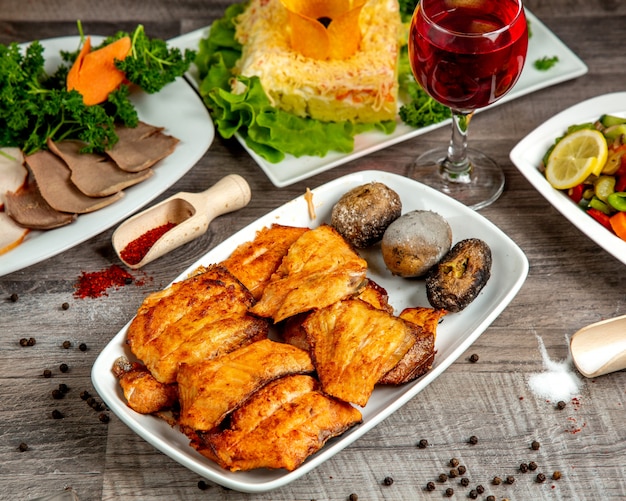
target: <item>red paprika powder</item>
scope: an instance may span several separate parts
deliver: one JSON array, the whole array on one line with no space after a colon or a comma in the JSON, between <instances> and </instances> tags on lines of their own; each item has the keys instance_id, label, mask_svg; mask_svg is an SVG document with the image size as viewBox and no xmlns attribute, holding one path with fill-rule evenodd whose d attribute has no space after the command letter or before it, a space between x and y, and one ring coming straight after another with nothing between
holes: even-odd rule
<instances>
[{"instance_id":1,"label":"red paprika powder","mask_svg":"<svg viewBox=\"0 0 626 501\"><path fill-rule=\"evenodd\" d=\"M177 223L169 222L152 229L148 231L129 243L120 253L120 256L127 264L134 265L140 262L146 255L155 242L163 236L168 231L174 227Z\"/></svg>"},{"instance_id":2,"label":"red paprika powder","mask_svg":"<svg viewBox=\"0 0 626 501\"><path fill-rule=\"evenodd\" d=\"M111 288L116 288L133 283L134 279L133 275L123 269L117 265L113 265L108 268L97 272L82 272L75 285L74 297L79 298L96 298L107 294L107 290Z\"/></svg>"}]
</instances>

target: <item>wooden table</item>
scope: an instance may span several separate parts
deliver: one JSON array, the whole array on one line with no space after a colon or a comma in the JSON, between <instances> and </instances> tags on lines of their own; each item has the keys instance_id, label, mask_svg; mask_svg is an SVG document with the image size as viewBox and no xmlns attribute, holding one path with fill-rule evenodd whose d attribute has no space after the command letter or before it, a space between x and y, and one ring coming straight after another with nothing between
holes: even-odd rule
<instances>
[{"instance_id":1,"label":"wooden table","mask_svg":"<svg viewBox=\"0 0 626 501\"><path fill-rule=\"evenodd\" d=\"M545 500L626 499L626 372L620 372L590 380L580 377L580 391L561 411L529 384L530 377L548 369L549 360L576 374L567 364L569 336L586 324L625 313L626 275L624 266L578 231L531 187L509 160L509 152L521 138L554 114L589 97L625 89L626 65L623 36L626 23L626 3L615 0L528 0L526 5L590 66L587 76L539 91L481 114L472 123L471 143L489 152L505 167L507 183L500 200L480 212L517 242L530 260L529 276L516 298L463 356L415 398L352 445L293 484L265 494L251 495L234 492L209 482L199 489L200 477L147 444L110 412L108 425L78 396L84 391L94 392L90 378L91 365L100 351L133 315L147 293L160 289L211 248L247 224L305 191L348 173L372 168L403 174L416 153L448 140L447 128L407 141L285 188L276 189L238 143L217 138L199 163L162 197L211 185L227 173L240 173L250 184L254 195L248 207L215 220L205 236L143 268L144 286L126 286L98 299L74 299L74 284L81 273L97 271L118 262L111 247L111 229L72 249L31 267L0 277L0 499L31 499L71 487L82 501L101 499L345 500L354 492L361 499L443 499L446 486L454 489L453 499L464 499L480 483L486 490L478 499ZM3 0L0 10L0 43L76 34L75 19L81 19L87 33L108 34L144 23L147 33L167 39L210 24L229 2L173 2L169 0L88 2L79 1ZM439 474L450 471L449 460L456 457L467 468L468 488L456 479L438 483ZM50 393L62 382L70 388L63 400L54 400ZM514 477L514 484L492 485L493 476ZM520 473L519 464L536 461L538 470ZM36 346L20 347L19 339L35 337ZM58 421L50 416L55 408L66 416ZM428 481L435 482L436 492L424 490ZM540 471L548 477L543 484L535 480ZM53 372L51 380L41 376L46 368ZM429 441L427 449L416 446L421 439ZM551 474L560 470L561 480L552 480ZM473 353L480 356L478 363L468 361ZM540 450L531 450L532 441L540 442ZM470 436L478 437L478 444L467 444ZM70 369L64 374L59 368L64 362ZM21 442L29 449L18 451ZM385 486L385 476L394 480ZM61 347L69 339L71 348Z\"/></svg>"}]
</instances>

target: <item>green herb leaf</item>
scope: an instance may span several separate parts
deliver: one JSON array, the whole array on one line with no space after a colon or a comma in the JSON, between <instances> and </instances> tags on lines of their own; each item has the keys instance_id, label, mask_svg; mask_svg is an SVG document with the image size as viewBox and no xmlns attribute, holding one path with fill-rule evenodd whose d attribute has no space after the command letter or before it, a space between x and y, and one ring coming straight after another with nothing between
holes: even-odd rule
<instances>
[{"instance_id":1,"label":"green herb leaf","mask_svg":"<svg viewBox=\"0 0 626 501\"><path fill-rule=\"evenodd\" d=\"M534 61L534 67L541 71L546 71L553 67L559 60L558 56L554 56L550 57L546 56L545 57L538 59Z\"/></svg>"}]
</instances>

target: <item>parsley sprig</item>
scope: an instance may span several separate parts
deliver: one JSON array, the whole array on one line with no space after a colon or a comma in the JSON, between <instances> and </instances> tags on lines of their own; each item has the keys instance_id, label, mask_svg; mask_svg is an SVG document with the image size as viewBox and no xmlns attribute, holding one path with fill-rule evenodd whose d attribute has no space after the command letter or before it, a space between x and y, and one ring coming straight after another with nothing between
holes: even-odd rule
<instances>
[{"instance_id":1,"label":"parsley sprig","mask_svg":"<svg viewBox=\"0 0 626 501\"><path fill-rule=\"evenodd\" d=\"M48 74L44 67L44 48L38 40L23 48L14 42L8 45L0 44L0 146L20 147L28 155L45 148L47 140L79 139L85 143L84 151L102 151L113 146L118 140L114 127L117 123L132 127L138 124L138 115L130 99L129 86L122 85L110 94L107 101L98 105L86 106L78 92L65 89L67 74L78 52L61 52L62 63L54 73ZM143 26L139 25L132 34L132 52L120 65L128 80L150 93L157 92L186 71L195 53L187 49L184 54L177 48L169 48L163 40L147 38ZM106 38L101 45L105 45L127 34L120 32L113 37ZM82 30L79 22L82 40Z\"/></svg>"}]
</instances>

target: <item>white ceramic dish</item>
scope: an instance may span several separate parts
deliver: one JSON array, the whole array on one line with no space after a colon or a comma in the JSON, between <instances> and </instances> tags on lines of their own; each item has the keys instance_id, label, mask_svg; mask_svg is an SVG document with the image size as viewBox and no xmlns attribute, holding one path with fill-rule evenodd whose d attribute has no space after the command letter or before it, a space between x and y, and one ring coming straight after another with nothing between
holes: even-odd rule
<instances>
[{"instance_id":1,"label":"white ceramic dish","mask_svg":"<svg viewBox=\"0 0 626 501\"><path fill-rule=\"evenodd\" d=\"M214 139L214 128L213 123L205 107L195 91L184 78L180 78L156 94L150 95L139 91L132 94L131 98L141 119L148 123L165 127L165 132L178 138L180 142L174 152L154 167L154 175L149 179L125 190L125 196L114 204L93 213L81 215L71 224L54 230L30 232L23 243L11 251L0 256L0 276L16 271L54 256L96 235L123 220L154 199L181 178L205 153ZM79 37L72 36L40 41L45 48L46 70L53 71L61 62L59 50L72 51L78 47ZM100 43L101 38L92 36L92 44Z\"/></svg>"},{"instance_id":2,"label":"white ceramic dish","mask_svg":"<svg viewBox=\"0 0 626 501\"><path fill-rule=\"evenodd\" d=\"M313 190L313 201L316 213L315 221L309 218L306 202L302 196L266 215L223 242L182 273L176 280L182 279L199 266L218 262L227 257L238 244L252 240L258 230L273 223L288 225L315 227L330 220L331 209L343 193L355 187L375 180L384 183L399 194L403 203L403 212L419 209L435 210L450 222L454 242L469 237L478 237L487 242L492 249L493 261L491 278L475 301L460 313L447 315L439 326L436 341L437 354L432 370L420 379L399 387L377 387L363 411L364 422L341 437L332 440L320 451L311 457L298 469L292 472L263 470L232 473L224 470L192 449L184 435L158 418L135 413L126 404L117 382L111 371L113 363L121 354L132 358L125 343L127 326L122 329L101 352L92 368L92 381L100 396L115 414L135 432L165 454L200 475L231 489L247 492L262 492L282 486L302 476L346 447L414 397L437 377L473 343L513 299L525 280L529 264L522 251L509 237L478 213L432 189L405 177L378 171L364 171L340 178ZM398 314L406 306L428 306L423 280L410 280L394 277L387 271L378 247L363 253L369 264L368 275L387 290L391 302Z\"/></svg>"},{"instance_id":3,"label":"white ceramic dish","mask_svg":"<svg viewBox=\"0 0 626 501\"><path fill-rule=\"evenodd\" d=\"M607 230L575 205L564 192L554 189L539 170L541 159L557 137L561 136L566 130L568 126L597 120L603 114L609 114L626 117L626 92L617 92L599 96L582 102L567 109L554 116L530 133L515 146L510 154L511 160L518 169L547 201L551 204L567 219L581 231L605 250L626 265L626 242Z\"/></svg>"},{"instance_id":4,"label":"white ceramic dish","mask_svg":"<svg viewBox=\"0 0 626 501\"><path fill-rule=\"evenodd\" d=\"M289 155L280 163L271 163L261 157L247 147L244 140L239 134L235 136L276 187L283 187L308 178L342 164L449 124L449 120L419 129L407 126L398 117L396 130L388 135L381 132L370 132L358 135L355 139L355 146L353 152L346 154L331 152L323 157L306 156L298 158ZM588 70L586 65L534 15L526 10L532 33L529 44L526 64L519 80L510 93L492 107L555 84L584 75ZM208 35L209 28L203 28L170 40L170 44L182 48L197 49L200 40ZM533 61L545 57L558 56L559 62L547 71L541 71L534 68ZM190 82L197 87L198 83L197 71L193 67L188 75Z\"/></svg>"}]
</instances>

